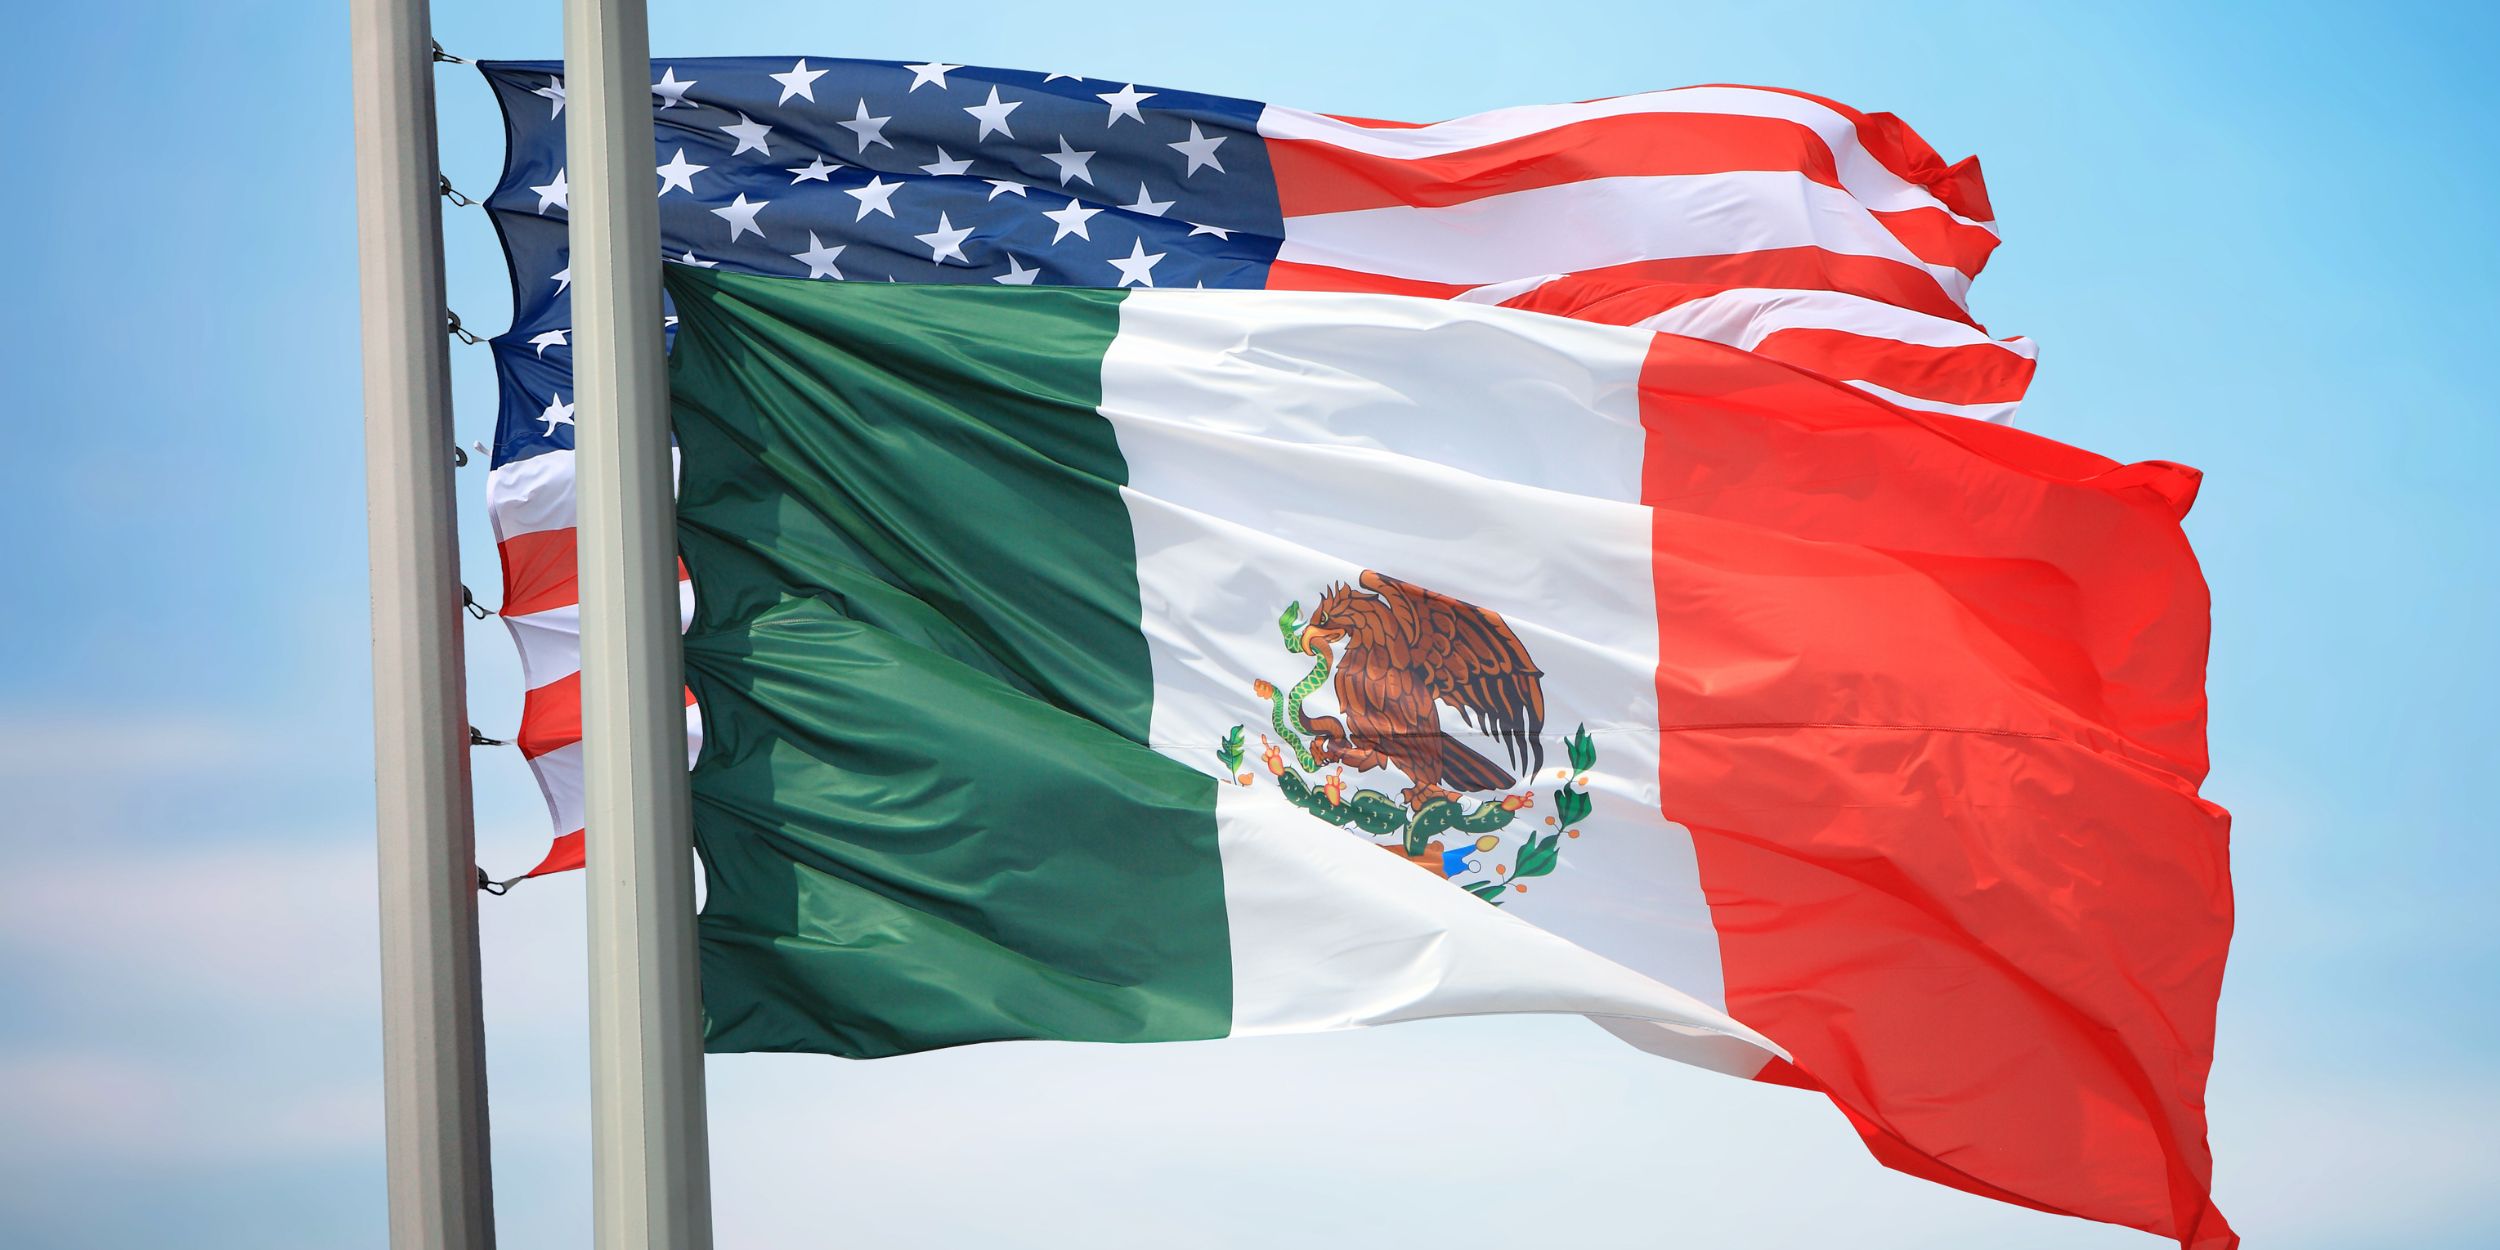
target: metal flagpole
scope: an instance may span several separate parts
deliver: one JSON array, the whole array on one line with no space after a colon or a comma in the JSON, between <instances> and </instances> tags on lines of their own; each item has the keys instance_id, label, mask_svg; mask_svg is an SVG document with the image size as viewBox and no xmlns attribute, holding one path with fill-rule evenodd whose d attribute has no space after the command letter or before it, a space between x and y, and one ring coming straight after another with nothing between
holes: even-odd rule
<instances>
[{"instance_id":1,"label":"metal flagpole","mask_svg":"<svg viewBox=\"0 0 2500 1250\"><path fill-rule=\"evenodd\" d=\"M643 0L566 0L564 36L576 426L593 1118L594 1244L601 1250L707 1250L711 1243L708 1162L693 905L693 881L669 415L665 373L646 9Z\"/></svg>"},{"instance_id":2,"label":"metal flagpole","mask_svg":"<svg viewBox=\"0 0 2500 1250\"><path fill-rule=\"evenodd\" d=\"M453 489L447 339L428 9L426 0L357 0L351 5L373 650L384 1079L390 1244L397 1250L490 1250L493 1236L461 610Z\"/></svg>"}]
</instances>

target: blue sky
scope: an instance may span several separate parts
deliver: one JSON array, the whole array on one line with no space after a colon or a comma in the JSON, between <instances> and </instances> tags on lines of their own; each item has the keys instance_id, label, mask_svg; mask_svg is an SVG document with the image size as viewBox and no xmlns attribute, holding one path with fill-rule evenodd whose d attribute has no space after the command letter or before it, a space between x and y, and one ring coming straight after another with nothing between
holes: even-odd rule
<instances>
[{"instance_id":1,"label":"blue sky","mask_svg":"<svg viewBox=\"0 0 2500 1250\"><path fill-rule=\"evenodd\" d=\"M1947 155L1981 154L2007 239L1974 297L1989 327L2042 345L2027 426L2121 458L2174 458L2209 474L2191 526L2216 594L2212 796L2233 809L2241 912L2211 1098L2221 1200L2254 1245L2468 1247L2500 1242L2488 1157L2500 1106L2500 932L2489 907L2500 855L2482 806L2492 765L2495 405L2481 386L2494 281L2491 20L2472 6L2084 6L1610 3L1092 7L655 1L653 46L666 54L859 55L1053 68L1409 120L1713 80L1790 85L1905 116ZM13 8L11 269L0 356L21 437L0 472L17 589L0 631L0 1242L22 1247L343 1247L382 1241L366 639L345 4L87 4ZM1997 1206L1881 1171L1821 1103L1648 1060L1567 1019L1418 1024L1361 1034L1154 1048L995 1047L870 1064L775 1056L713 1060L715 1165L722 1246L1598 1244L2153 1247L2153 1239ZM506 1246L587 1245L579 886L565 879L486 905L500 1218ZM438 35L469 56L555 56L558 4L443 0ZM479 755L480 853L497 869L525 865L545 841L543 809L516 758ZM473 72L439 75L445 170L479 192L494 180L501 131ZM476 327L500 326L508 299L490 228L474 210L448 219L452 302ZM471 629L473 719L493 732L517 716L518 672L498 625ZM495 400L484 351L455 349L462 437L487 437ZM461 474L470 580L494 584L476 468Z\"/></svg>"}]
</instances>

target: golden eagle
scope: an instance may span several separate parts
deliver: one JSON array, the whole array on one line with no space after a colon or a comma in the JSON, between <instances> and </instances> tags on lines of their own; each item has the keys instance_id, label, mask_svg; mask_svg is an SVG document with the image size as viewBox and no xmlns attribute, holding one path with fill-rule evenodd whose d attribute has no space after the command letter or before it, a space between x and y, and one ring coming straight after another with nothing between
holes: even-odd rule
<instances>
[{"instance_id":1,"label":"golden eagle","mask_svg":"<svg viewBox=\"0 0 2500 1250\"><path fill-rule=\"evenodd\" d=\"M1498 614L1368 569L1359 578L1360 590L1337 584L1329 587L1300 636L1304 651L1317 656L1342 639L1345 648L1335 667L1334 689L1345 718L1302 716L1315 759L1360 771L1391 764L1412 781L1402 797L1414 809L1454 794L1502 789L1542 768L1543 676L1516 635ZM1442 730L1436 704L1446 704L1505 748L1510 772Z\"/></svg>"}]
</instances>

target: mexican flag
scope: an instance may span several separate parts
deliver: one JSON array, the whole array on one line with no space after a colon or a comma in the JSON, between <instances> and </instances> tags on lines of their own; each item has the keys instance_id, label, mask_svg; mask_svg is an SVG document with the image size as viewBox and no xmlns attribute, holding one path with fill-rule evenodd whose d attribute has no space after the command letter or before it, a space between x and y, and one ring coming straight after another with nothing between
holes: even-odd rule
<instances>
[{"instance_id":1,"label":"mexican flag","mask_svg":"<svg viewBox=\"0 0 2500 1250\"><path fill-rule=\"evenodd\" d=\"M709 1047L871 1057L1015 1037L1134 1042L1317 1030L1480 1013L1573 1012L1656 1054L1829 1095L1885 1164L1989 1196L2219 1246L2232 1237L2210 1202L2202 1099L2230 918L2225 812L2202 799L2207 594L2179 526L2199 479L2180 465L2118 463L2008 428L1901 409L1793 367L1699 340L1460 303L1363 294L923 287L814 282L671 267L681 543L698 602L684 656L708 735L692 783L706 883L701 962Z\"/></svg>"}]
</instances>

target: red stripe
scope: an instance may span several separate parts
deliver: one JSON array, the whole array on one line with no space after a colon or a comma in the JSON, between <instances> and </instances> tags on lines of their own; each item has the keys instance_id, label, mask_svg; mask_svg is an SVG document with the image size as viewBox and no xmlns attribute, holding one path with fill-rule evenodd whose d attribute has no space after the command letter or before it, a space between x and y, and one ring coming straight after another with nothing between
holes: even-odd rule
<instances>
[{"instance_id":1,"label":"red stripe","mask_svg":"<svg viewBox=\"0 0 2500 1250\"><path fill-rule=\"evenodd\" d=\"M525 758L532 760L581 740L581 674L575 672L527 692L516 743ZM689 689L686 694L686 705L694 706L695 698Z\"/></svg>"},{"instance_id":2,"label":"red stripe","mask_svg":"<svg viewBox=\"0 0 2500 1250\"><path fill-rule=\"evenodd\" d=\"M1975 221L1995 220L1977 157L1967 157L1950 165L1908 124L1890 113L1866 114L1830 99L1806 92L1746 84L1708 84L1774 92L1814 101L1851 120L1864 149L1900 177L1923 187L1954 212Z\"/></svg>"},{"instance_id":3,"label":"red stripe","mask_svg":"<svg viewBox=\"0 0 2500 1250\"><path fill-rule=\"evenodd\" d=\"M1993 231L1959 221L1940 208L1922 208L1913 210L1871 211L1871 215L1916 256L1926 263L1948 266L1976 278L2001 240Z\"/></svg>"},{"instance_id":4,"label":"red stripe","mask_svg":"<svg viewBox=\"0 0 2500 1250\"><path fill-rule=\"evenodd\" d=\"M575 529L567 528L519 534L498 544L504 579L500 613L507 616L525 615L578 603L578 580Z\"/></svg>"},{"instance_id":5,"label":"red stripe","mask_svg":"<svg viewBox=\"0 0 2500 1250\"><path fill-rule=\"evenodd\" d=\"M1324 115L1331 119L1359 127L1375 129L1416 129L1438 123L1422 123L1366 118L1347 115Z\"/></svg>"},{"instance_id":6,"label":"red stripe","mask_svg":"<svg viewBox=\"0 0 2500 1250\"><path fill-rule=\"evenodd\" d=\"M577 830L559 836L553 842L548 852L539 864L524 875L530 877L580 869L585 866L584 831Z\"/></svg>"},{"instance_id":7,"label":"red stripe","mask_svg":"<svg viewBox=\"0 0 2500 1250\"><path fill-rule=\"evenodd\" d=\"M2178 525L2198 487L2195 471L2159 462L2127 466L2006 427L1904 411L1736 349L1662 335L1643 372L1644 501L1652 505L1663 811L1690 828L1721 951L1729 1010L1795 1056L1765 1078L1824 1090L1888 1165L1971 1191L2221 1248L2235 1240L2212 1203L2202 1099L2231 914L2226 813L2202 799L2208 593Z\"/></svg>"},{"instance_id":8,"label":"red stripe","mask_svg":"<svg viewBox=\"0 0 2500 1250\"><path fill-rule=\"evenodd\" d=\"M1337 291L1397 294L1436 299L1454 298L1476 288L1472 285L1431 282L1393 277L1312 264L1279 261L1271 265L1267 280L1267 290Z\"/></svg>"},{"instance_id":9,"label":"red stripe","mask_svg":"<svg viewBox=\"0 0 2500 1250\"><path fill-rule=\"evenodd\" d=\"M577 528L567 527L516 535L501 542L498 548L504 572L504 594L500 615L517 616L577 605L579 601ZM681 582L690 577L681 557L677 570Z\"/></svg>"},{"instance_id":10,"label":"red stripe","mask_svg":"<svg viewBox=\"0 0 2500 1250\"><path fill-rule=\"evenodd\" d=\"M1837 190L1841 185L1830 151L1820 136L1806 127L1781 119L1719 114L1634 113L1566 123L1547 130L1460 151L1404 159L1375 155L1314 140L1269 139L1267 145L1284 217L1392 206L1441 207L1498 195L1605 177L1699 175L1744 171L1794 172Z\"/></svg>"},{"instance_id":11,"label":"red stripe","mask_svg":"<svg viewBox=\"0 0 2500 1250\"><path fill-rule=\"evenodd\" d=\"M1642 261L1567 275L1504 302L1505 306L1615 324L1632 324L1682 302L1743 288L1835 291L1855 295L1968 325L1977 325L1928 271L1897 261L1798 247L1723 255Z\"/></svg>"},{"instance_id":12,"label":"red stripe","mask_svg":"<svg viewBox=\"0 0 2500 1250\"><path fill-rule=\"evenodd\" d=\"M1895 340L1830 329L1800 328L1770 333L1753 350L1762 356L1783 361L1836 380L1868 382L1907 395L1958 405L1982 405L2020 402L2035 371L2036 361L1989 343L1944 347L1907 344Z\"/></svg>"}]
</instances>

